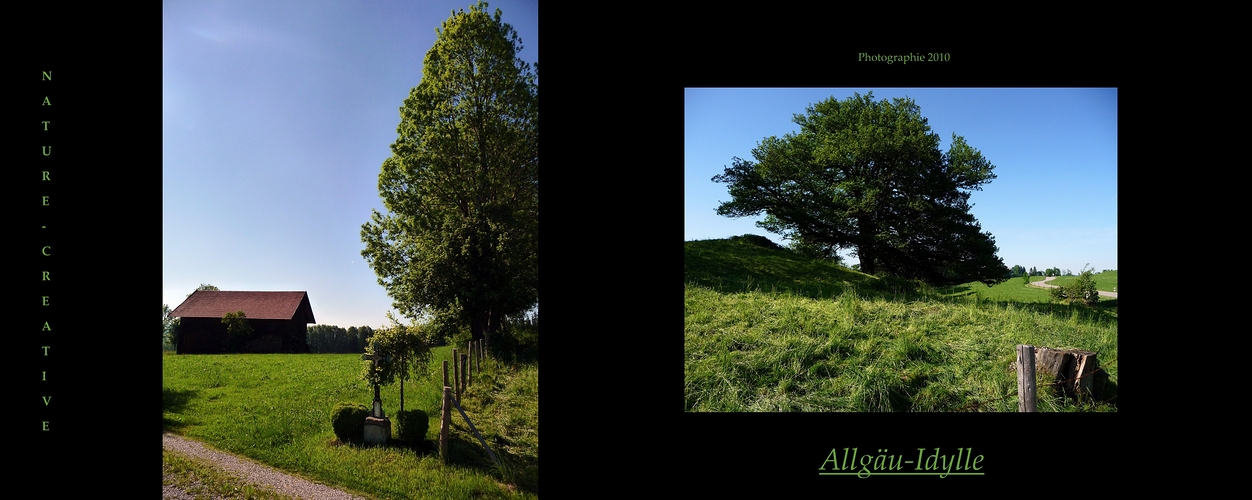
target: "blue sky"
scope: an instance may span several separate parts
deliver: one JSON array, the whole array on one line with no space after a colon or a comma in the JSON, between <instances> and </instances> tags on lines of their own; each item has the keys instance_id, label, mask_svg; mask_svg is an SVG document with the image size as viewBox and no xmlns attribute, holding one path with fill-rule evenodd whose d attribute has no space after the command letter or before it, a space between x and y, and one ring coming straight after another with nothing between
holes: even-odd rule
<instances>
[{"instance_id":1,"label":"blue sky","mask_svg":"<svg viewBox=\"0 0 1252 500\"><path fill-rule=\"evenodd\" d=\"M422 78L422 60L435 41L437 27L456 9L468 9L472 0L393 2L165 2L163 6L162 60L163 300L173 309L202 282L227 290L307 290L318 324L383 327L392 302L361 255L360 227L369 220L371 208L382 211L376 177L394 139L402 102ZM534 65L538 60L537 1L489 1L489 12L501 9L503 21L512 25L523 42L522 59Z\"/></svg>"},{"instance_id":2,"label":"blue sky","mask_svg":"<svg viewBox=\"0 0 1252 500\"><path fill-rule=\"evenodd\" d=\"M840 100L872 91L875 100L912 97L933 131L941 138L940 150L948 150L953 133L962 136L994 166L997 178L971 194L972 212L984 230L993 234L1005 265L1080 271L1087 263L1097 271L1117 268L1117 89L1017 88L927 88L779 89L685 88L684 111L684 235L686 241L727 237L746 233L761 234L785 245L781 237L755 226L764 217L733 219L715 214L720 202L731 200L725 185L710 181L737 157L754 161L750 151L764 138L799 131L792 121L793 114L803 114L808 105L833 97ZM848 265L858 261L844 252Z\"/></svg>"}]
</instances>

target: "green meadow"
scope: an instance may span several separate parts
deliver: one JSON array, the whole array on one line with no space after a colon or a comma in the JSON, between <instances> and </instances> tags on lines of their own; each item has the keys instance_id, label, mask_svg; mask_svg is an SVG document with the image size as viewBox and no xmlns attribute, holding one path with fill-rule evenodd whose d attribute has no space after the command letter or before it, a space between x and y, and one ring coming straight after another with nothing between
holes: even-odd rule
<instances>
[{"instance_id":1,"label":"green meadow","mask_svg":"<svg viewBox=\"0 0 1252 500\"><path fill-rule=\"evenodd\" d=\"M430 416L426 441L415 448L396 444L374 447L339 442L331 428L331 410L338 402L371 403L374 389L358 377L363 366L359 354L275 354L163 355L163 429L201 441L217 449L245 456L278 469L370 498L526 498L538 495L538 386L537 363L512 363L490 360L461 399L462 406L502 464L496 466L455 409L447 464L440 458L438 448L442 392L442 360L450 359L448 347L436 348L427 376L408 380L403 391L405 410L422 409ZM388 417L400 409L400 389L398 383L382 386L381 397Z\"/></svg>"},{"instance_id":2,"label":"green meadow","mask_svg":"<svg viewBox=\"0 0 1252 500\"><path fill-rule=\"evenodd\" d=\"M1117 270L1112 270L1093 275L1097 290L1109 292L1114 292L1117 285ZM1061 276L1048 283L1059 286L1069 285L1074 282L1078 276Z\"/></svg>"},{"instance_id":3,"label":"green meadow","mask_svg":"<svg viewBox=\"0 0 1252 500\"><path fill-rule=\"evenodd\" d=\"M1117 300L1103 300L1095 307L1051 301L1046 289L1029 286L1019 277L990 287L978 282L938 290L902 280L869 276L828 261L808 259L755 236L728 239L685 242L684 342L685 404L686 411L778 412L795 411L902 412L1017 411L1016 376L1013 367L1016 344L1094 350L1110 379L1100 401L1080 401L1056 395L1041 374L1038 386L1039 412L1116 412L1117 346Z\"/></svg>"}]
</instances>

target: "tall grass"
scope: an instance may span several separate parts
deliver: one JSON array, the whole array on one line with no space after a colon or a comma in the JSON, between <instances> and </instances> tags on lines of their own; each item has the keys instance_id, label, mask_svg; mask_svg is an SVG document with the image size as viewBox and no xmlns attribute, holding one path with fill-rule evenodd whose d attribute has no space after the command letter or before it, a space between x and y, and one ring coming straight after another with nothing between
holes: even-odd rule
<instances>
[{"instance_id":1,"label":"tall grass","mask_svg":"<svg viewBox=\"0 0 1252 500\"><path fill-rule=\"evenodd\" d=\"M745 287L746 279L733 274L757 267L752 255L765 255L783 264L797 257L736 248L728 242L689 242L687 268L708 273L687 279L684 298L685 409L691 411L1016 411L1015 344L1094 350L1110 374L1115 391L1117 348L1116 304L1105 310L1051 303L1046 291L1013 279L990 288L977 282L941 290L892 290L872 277L820 263L790 263L792 270L830 269L824 276L797 275L788 277L786 269L769 271L757 282L790 283L792 287ZM1042 411L1072 411L1081 408L1042 392ZM701 261L740 262L720 284L710 266ZM1081 407L1085 411L1116 411L1115 403Z\"/></svg>"}]
</instances>

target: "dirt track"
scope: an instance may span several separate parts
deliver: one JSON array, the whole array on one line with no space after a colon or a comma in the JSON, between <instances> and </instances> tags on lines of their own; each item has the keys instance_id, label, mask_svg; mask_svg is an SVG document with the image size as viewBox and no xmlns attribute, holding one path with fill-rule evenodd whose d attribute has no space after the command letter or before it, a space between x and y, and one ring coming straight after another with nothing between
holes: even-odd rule
<instances>
[{"instance_id":1,"label":"dirt track","mask_svg":"<svg viewBox=\"0 0 1252 500\"><path fill-rule=\"evenodd\" d=\"M1046 283L1053 280L1057 278L1054 276L1052 277L1046 277L1044 281L1038 282L1033 282L1029 283L1034 286L1045 288L1056 288L1055 284L1054 286ZM1098 291L1099 295L1106 297L1117 298L1117 293L1113 292Z\"/></svg>"},{"instance_id":2,"label":"dirt track","mask_svg":"<svg viewBox=\"0 0 1252 500\"><path fill-rule=\"evenodd\" d=\"M243 458L211 449L196 441L184 438L167 432L162 435L164 448L209 461L228 472L248 482L269 487L280 493L298 498L312 500L361 500L360 498L334 488L283 473L274 469ZM162 499L189 499L194 497L179 489L171 486L165 486Z\"/></svg>"}]
</instances>

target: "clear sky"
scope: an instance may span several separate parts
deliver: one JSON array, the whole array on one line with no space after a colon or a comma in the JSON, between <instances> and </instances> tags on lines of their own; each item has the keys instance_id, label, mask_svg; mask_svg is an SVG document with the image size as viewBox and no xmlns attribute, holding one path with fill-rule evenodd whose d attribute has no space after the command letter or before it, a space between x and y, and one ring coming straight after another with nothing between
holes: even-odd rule
<instances>
[{"instance_id":1,"label":"clear sky","mask_svg":"<svg viewBox=\"0 0 1252 500\"><path fill-rule=\"evenodd\" d=\"M377 176L396 134L400 105L421 79L423 58L436 39L436 29L456 9L468 10L473 0L331 2L325 1L262 2L258 1L164 2L162 57L163 117L163 300L173 309L202 282L227 290L307 290L318 324L383 327L392 303L361 254L360 226L369 220L371 209L383 210L377 189ZM538 60L537 0L489 1L488 11L502 10L502 20L514 26L524 46L519 56L533 66Z\"/></svg>"},{"instance_id":2,"label":"clear sky","mask_svg":"<svg viewBox=\"0 0 1252 500\"><path fill-rule=\"evenodd\" d=\"M1117 171L1118 89L1012 88L969 89L965 88L749 89L685 89L684 132L684 229L686 241L719 238L748 233L764 235L783 245L782 237L755 226L764 217L733 219L717 215L719 202L731 200L725 184L710 181L737 158L756 161L750 151L764 138L799 131L792 115L804 113L808 105L833 97L840 100L872 91L875 100L910 96L941 140L940 149L947 152L953 133L962 136L994 166L997 178L971 194L972 213L984 229L993 235L1004 263L1042 270L1053 267L1078 273L1088 262L1095 271L1117 268ZM843 251L846 264L859 262Z\"/></svg>"}]
</instances>

